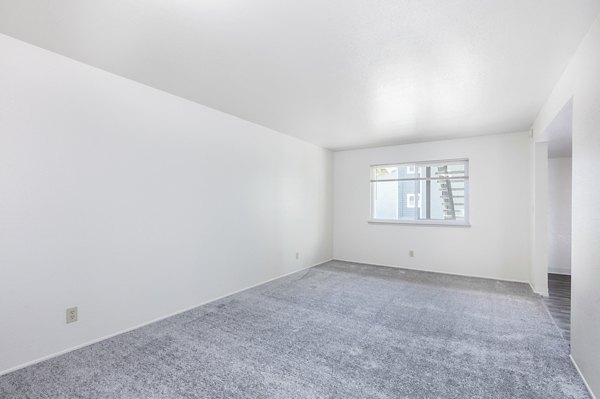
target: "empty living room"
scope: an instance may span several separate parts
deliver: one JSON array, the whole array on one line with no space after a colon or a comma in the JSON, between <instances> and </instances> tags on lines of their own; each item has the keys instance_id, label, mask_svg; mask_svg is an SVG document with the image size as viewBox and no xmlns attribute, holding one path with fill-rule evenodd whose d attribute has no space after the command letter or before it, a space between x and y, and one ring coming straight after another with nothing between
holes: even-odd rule
<instances>
[{"instance_id":1,"label":"empty living room","mask_svg":"<svg viewBox=\"0 0 600 399\"><path fill-rule=\"evenodd\" d=\"M0 0L0 399L316 398L367 399L597 399L600 391L600 0L385 0L250 0Z\"/></svg>"}]
</instances>

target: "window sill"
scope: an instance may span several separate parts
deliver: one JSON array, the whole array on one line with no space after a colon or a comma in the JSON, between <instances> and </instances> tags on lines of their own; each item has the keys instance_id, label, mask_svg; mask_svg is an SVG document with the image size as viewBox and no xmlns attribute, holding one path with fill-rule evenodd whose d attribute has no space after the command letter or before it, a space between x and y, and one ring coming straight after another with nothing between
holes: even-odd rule
<instances>
[{"instance_id":1,"label":"window sill","mask_svg":"<svg viewBox=\"0 0 600 399\"><path fill-rule=\"evenodd\" d=\"M387 224L406 225L421 226L454 227L471 227L470 223L456 222L452 222L430 221L413 221L391 220L384 220L372 219L367 222L370 224Z\"/></svg>"}]
</instances>

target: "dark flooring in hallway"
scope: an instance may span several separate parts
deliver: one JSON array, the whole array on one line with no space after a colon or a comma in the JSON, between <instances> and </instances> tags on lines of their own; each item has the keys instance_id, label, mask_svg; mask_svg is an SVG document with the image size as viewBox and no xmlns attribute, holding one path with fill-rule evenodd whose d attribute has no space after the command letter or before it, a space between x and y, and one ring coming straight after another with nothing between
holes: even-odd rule
<instances>
[{"instance_id":1,"label":"dark flooring in hallway","mask_svg":"<svg viewBox=\"0 0 600 399\"><path fill-rule=\"evenodd\" d=\"M571 303L571 276L558 274L548 273L549 296L544 298L544 302L550 313L560 330L564 338L570 342L570 325Z\"/></svg>"}]
</instances>

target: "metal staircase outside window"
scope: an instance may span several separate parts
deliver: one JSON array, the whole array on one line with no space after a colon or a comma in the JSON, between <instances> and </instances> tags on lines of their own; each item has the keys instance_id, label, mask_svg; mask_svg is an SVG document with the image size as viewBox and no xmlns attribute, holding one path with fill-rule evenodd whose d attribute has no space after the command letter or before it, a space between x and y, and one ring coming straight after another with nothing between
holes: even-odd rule
<instances>
[{"instance_id":1,"label":"metal staircase outside window","mask_svg":"<svg viewBox=\"0 0 600 399\"><path fill-rule=\"evenodd\" d=\"M464 200L465 196L465 191L464 184L461 186L452 184L452 180L447 178L451 175L448 169L448 165L437 166L436 177L439 178L438 182L442 188L441 197L444 209L444 220L456 220L458 215L460 217L464 216L462 210L465 204ZM462 209L457 210L458 206Z\"/></svg>"}]
</instances>

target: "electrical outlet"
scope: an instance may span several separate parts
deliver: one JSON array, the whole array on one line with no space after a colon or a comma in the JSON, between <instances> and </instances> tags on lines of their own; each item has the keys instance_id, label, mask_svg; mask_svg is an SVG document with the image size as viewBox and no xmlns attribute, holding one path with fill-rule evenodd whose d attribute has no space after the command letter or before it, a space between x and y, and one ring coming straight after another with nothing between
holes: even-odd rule
<instances>
[{"instance_id":1,"label":"electrical outlet","mask_svg":"<svg viewBox=\"0 0 600 399\"><path fill-rule=\"evenodd\" d=\"M78 319L78 308L76 307L66 308L66 323L72 323L77 321Z\"/></svg>"},{"instance_id":2,"label":"electrical outlet","mask_svg":"<svg viewBox=\"0 0 600 399\"><path fill-rule=\"evenodd\" d=\"M409 252L409 256L412 257L414 257L414 250L410 250Z\"/></svg>"},{"instance_id":3,"label":"electrical outlet","mask_svg":"<svg viewBox=\"0 0 600 399\"><path fill-rule=\"evenodd\" d=\"M299 252L296 252L295 256L297 260L298 258L299 260Z\"/></svg>"}]
</instances>

